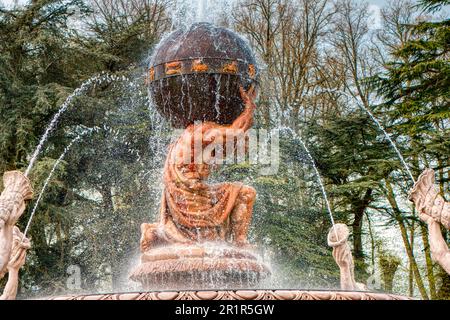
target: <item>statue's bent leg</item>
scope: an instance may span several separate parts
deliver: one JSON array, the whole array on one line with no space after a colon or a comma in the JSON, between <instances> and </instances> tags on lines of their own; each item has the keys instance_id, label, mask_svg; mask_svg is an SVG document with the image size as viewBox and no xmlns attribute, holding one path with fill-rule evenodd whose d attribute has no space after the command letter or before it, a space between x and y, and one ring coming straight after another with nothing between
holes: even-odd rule
<instances>
[{"instance_id":1,"label":"statue's bent leg","mask_svg":"<svg viewBox=\"0 0 450 320\"><path fill-rule=\"evenodd\" d=\"M231 230L233 242L238 245L248 245L247 236L249 227L251 222L253 210L253 206L256 198L256 193L255 189L249 186L243 186L240 191L238 197L237 197L235 206L231 214Z\"/></svg>"},{"instance_id":2,"label":"statue's bent leg","mask_svg":"<svg viewBox=\"0 0 450 320\"><path fill-rule=\"evenodd\" d=\"M161 240L157 232L158 224L156 223L144 223L142 224L141 225L141 233L140 246L141 252L144 252L154 247L159 243L161 242Z\"/></svg>"}]
</instances>

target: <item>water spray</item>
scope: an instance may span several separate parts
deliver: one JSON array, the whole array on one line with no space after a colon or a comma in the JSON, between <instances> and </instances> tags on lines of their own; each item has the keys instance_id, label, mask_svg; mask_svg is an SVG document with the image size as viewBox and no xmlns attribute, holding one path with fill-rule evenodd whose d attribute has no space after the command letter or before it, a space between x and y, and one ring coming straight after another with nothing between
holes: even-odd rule
<instances>
[{"instance_id":1,"label":"water spray","mask_svg":"<svg viewBox=\"0 0 450 320\"><path fill-rule=\"evenodd\" d=\"M395 143L385 129L378 120L368 108L361 104L356 101L356 105L365 111L375 123L383 133L385 137L386 137L397 154L402 164L406 170L409 177L413 183L414 185L416 181L413 176L403 156ZM353 99L353 97L348 93L344 91L338 90L333 90L335 91L325 89L318 93L328 92L335 93L340 93L344 95L348 98Z\"/></svg>"},{"instance_id":2,"label":"water spray","mask_svg":"<svg viewBox=\"0 0 450 320\"><path fill-rule=\"evenodd\" d=\"M305 151L311 163L314 170L323 195L332 225L334 232L335 232L336 240L339 241L339 237L337 233L337 231L335 227L335 222L331 208L325 188L320 174L318 170L315 162L309 150L300 135L298 134L292 129L288 127L283 127L279 130L284 130L290 132L293 136L294 138L298 140L302 147Z\"/></svg>"},{"instance_id":3,"label":"water spray","mask_svg":"<svg viewBox=\"0 0 450 320\"><path fill-rule=\"evenodd\" d=\"M120 77L115 75L111 75L106 73L103 73L90 78L84 82L83 82L81 86L74 90L72 94L68 96L58 111L54 116L40 140L38 145L35 150L33 154L29 164L24 174L27 178L35 162L50 134L57 125L60 117L68 108L72 103L75 98L81 95L86 93L92 86L98 85L104 83L110 83L114 81L121 80L127 80L127 77Z\"/></svg>"},{"instance_id":4,"label":"water spray","mask_svg":"<svg viewBox=\"0 0 450 320\"><path fill-rule=\"evenodd\" d=\"M38 206L43 195L56 169L73 145L77 142L85 135L92 132L98 130L96 129L92 129L90 128L73 138L56 161L53 166L41 190L33 208L25 229L23 233L22 242L25 238L27 233Z\"/></svg>"}]
</instances>

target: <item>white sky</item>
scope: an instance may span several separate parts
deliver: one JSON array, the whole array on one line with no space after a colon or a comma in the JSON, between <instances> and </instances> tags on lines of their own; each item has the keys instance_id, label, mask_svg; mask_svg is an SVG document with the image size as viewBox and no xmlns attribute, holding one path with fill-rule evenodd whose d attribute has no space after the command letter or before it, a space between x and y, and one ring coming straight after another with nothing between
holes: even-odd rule
<instances>
[{"instance_id":1,"label":"white sky","mask_svg":"<svg viewBox=\"0 0 450 320\"><path fill-rule=\"evenodd\" d=\"M0 0L0 5L5 7L9 7L13 5L15 3L13 2L18 2L18 4L24 4L28 2L27 0L16 0L18 1L12 0Z\"/></svg>"},{"instance_id":2,"label":"white sky","mask_svg":"<svg viewBox=\"0 0 450 320\"><path fill-rule=\"evenodd\" d=\"M14 4L14 2L18 2L20 4L24 4L28 2L28 0L0 0L0 4L3 6L8 6L8 7ZM370 4L380 6L382 6L388 2L390 1L388 0L368 0L367 2Z\"/></svg>"},{"instance_id":3,"label":"white sky","mask_svg":"<svg viewBox=\"0 0 450 320\"><path fill-rule=\"evenodd\" d=\"M371 14L371 23L368 25L372 28L370 29L375 29L379 28L381 23L380 14L380 8L384 5L389 1L396 1L394 0L366 0L369 4L369 10ZM0 6L1 6L9 8L13 6L16 4L21 5L25 4L30 1L28 0L0 0Z\"/></svg>"}]
</instances>

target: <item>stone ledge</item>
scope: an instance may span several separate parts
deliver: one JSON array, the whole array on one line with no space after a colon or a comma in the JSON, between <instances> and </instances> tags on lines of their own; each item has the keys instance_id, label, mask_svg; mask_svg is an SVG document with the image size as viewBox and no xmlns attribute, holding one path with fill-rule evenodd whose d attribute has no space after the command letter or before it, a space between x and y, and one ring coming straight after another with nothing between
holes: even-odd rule
<instances>
[{"instance_id":1,"label":"stone ledge","mask_svg":"<svg viewBox=\"0 0 450 320\"><path fill-rule=\"evenodd\" d=\"M71 295L51 297L47 298L49 300L413 300L413 298L393 294L370 292L344 291L297 290L239 290L237 291L163 291L141 292L119 293L76 295Z\"/></svg>"}]
</instances>

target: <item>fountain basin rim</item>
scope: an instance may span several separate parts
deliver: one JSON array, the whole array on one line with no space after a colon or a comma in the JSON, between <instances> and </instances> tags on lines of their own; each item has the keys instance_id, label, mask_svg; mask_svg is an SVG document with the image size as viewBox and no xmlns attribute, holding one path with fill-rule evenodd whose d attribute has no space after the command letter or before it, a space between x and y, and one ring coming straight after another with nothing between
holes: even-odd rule
<instances>
[{"instance_id":1,"label":"fountain basin rim","mask_svg":"<svg viewBox=\"0 0 450 320\"><path fill-rule=\"evenodd\" d=\"M172 291L168 290L152 291L142 291L109 293L85 294L71 294L60 296L52 296L43 298L39 300L154 300L158 301L167 300L233 300L417 300L419 299L395 294L365 291L324 290L278 289L240 289L238 290L196 290Z\"/></svg>"}]
</instances>

